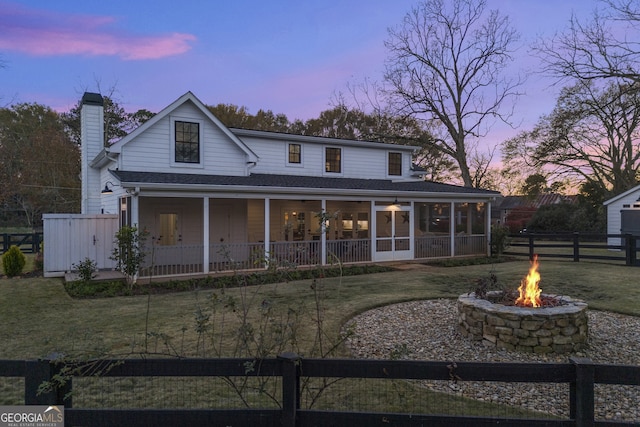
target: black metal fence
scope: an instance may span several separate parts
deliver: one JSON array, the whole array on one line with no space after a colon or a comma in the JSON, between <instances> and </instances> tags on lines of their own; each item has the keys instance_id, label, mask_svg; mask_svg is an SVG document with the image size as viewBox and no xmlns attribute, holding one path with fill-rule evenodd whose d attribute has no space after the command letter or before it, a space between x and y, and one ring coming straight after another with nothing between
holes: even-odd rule
<instances>
[{"instance_id":1,"label":"black metal fence","mask_svg":"<svg viewBox=\"0 0 640 427\"><path fill-rule=\"evenodd\" d=\"M36 253L40 252L43 233L41 232L35 232L31 233L0 233L0 249L2 254L8 251L11 246L18 246L23 253Z\"/></svg>"},{"instance_id":2,"label":"black metal fence","mask_svg":"<svg viewBox=\"0 0 640 427\"><path fill-rule=\"evenodd\" d=\"M494 426L498 425L521 426L622 426L639 425L640 420L629 422L595 419L594 389L596 384L640 386L640 366L610 365L593 363L586 358L570 358L568 363L493 363L336 359L307 359L288 353L273 359L153 359L101 360L72 365L47 361L0 361L0 377L24 377L24 403L42 405L51 404L64 405L66 426L147 426L151 425L228 426L425 426ZM342 404L333 408L303 409L301 403L304 399L302 388L307 380L325 378L326 393L334 393L330 386L346 379L378 379L384 382L402 380L432 380L456 382L562 383L568 385L569 417L528 418L450 414L436 409L424 414L418 406L403 412L390 410L382 405L371 411L349 411ZM96 408L76 407L74 403L81 392L81 380L88 377L112 378L157 377L185 377L189 378L218 377L228 381L234 378L247 379L270 378L277 388L258 388L256 392L267 393L273 405L256 409L222 404L219 409L203 408L180 409L147 404L139 407L122 409L113 404L103 403ZM54 382L60 387L48 390L42 386ZM335 400L352 398L346 395Z\"/></svg>"},{"instance_id":3,"label":"black metal fence","mask_svg":"<svg viewBox=\"0 0 640 427\"><path fill-rule=\"evenodd\" d=\"M638 254L640 237L628 234L607 234L577 233L532 233L514 234L509 236L510 240L508 250L503 253L507 255L528 255L531 259L535 253L540 257L572 259L575 263L583 259L619 261L631 266L640 266L640 258ZM609 244L610 239L621 240L619 245Z\"/></svg>"}]
</instances>

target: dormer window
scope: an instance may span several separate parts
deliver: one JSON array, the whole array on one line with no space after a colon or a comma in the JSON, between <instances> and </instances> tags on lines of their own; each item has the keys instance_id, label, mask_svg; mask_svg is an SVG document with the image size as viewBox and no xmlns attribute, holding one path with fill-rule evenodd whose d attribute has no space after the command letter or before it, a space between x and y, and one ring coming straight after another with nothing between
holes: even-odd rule
<instances>
[{"instance_id":1,"label":"dormer window","mask_svg":"<svg viewBox=\"0 0 640 427\"><path fill-rule=\"evenodd\" d=\"M175 163L200 163L200 123L181 121L174 121L175 131Z\"/></svg>"},{"instance_id":2,"label":"dormer window","mask_svg":"<svg viewBox=\"0 0 640 427\"><path fill-rule=\"evenodd\" d=\"M334 173L341 173L341 149L332 147L326 147L325 152L325 172Z\"/></svg>"},{"instance_id":3,"label":"dormer window","mask_svg":"<svg viewBox=\"0 0 640 427\"><path fill-rule=\"evenodd\" d=\"M402 153L396 152L388 152L388 175L393 176L402 176Z\"/></svg>"}]
</instances>

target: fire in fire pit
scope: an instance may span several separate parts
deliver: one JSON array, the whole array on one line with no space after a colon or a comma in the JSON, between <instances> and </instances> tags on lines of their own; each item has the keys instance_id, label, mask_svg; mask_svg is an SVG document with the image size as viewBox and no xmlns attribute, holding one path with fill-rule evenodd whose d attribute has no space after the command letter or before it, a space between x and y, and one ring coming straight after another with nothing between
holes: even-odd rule
<instances>
[{"instance_id":1,"label":"fire in fire pit","mask_svg":"<svg viewBox=\"0 0 640 427\"><path fill-rule=\"evenodd\" d=\"M515 302L515 305L529 307L541 307L541 298L540 300L541 291L539 284L541 278L538 269L539 264L538 263L537 255L534 255L529 272L525 279L523 279L519 288L518 287L519 295Z\"/></svg>"},{"instance_id":2,"label":"fire in fire pit","mask_svg":"<svg viewBox=\"0 0 640 427\"><path fill-rule=\"evenodd\" d=\"M522 281L518 291L501 291L483 292L487 298L481 298L474 293L464 294L458 298L459 329L462 334L475 340L480 340L486 345L511 350L539 353L561 353L578 351L586 347L588 339L588 330L586 310L587 306L584 302L564 296L542 294L539 284L541 279L538 269L539 265L537 256L534 256L527 276Z\"/></svg>"}]
</instances>

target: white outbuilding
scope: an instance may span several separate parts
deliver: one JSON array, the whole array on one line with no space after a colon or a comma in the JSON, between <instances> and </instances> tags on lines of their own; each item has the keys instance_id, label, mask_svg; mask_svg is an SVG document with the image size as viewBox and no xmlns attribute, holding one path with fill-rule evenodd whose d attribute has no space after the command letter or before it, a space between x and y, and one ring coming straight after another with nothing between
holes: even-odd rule
<instances>
[{"instance_id":1,"label":"white outbuilding","mask_svg":"<svg viewBox=\"0 0 640 427\"><path fill-rule=\"evenodd\" d=\"M604 205L607 209L607 234L631 234L636 236L640 236L640 184L625 192L618 195L604 202ZM609 238L608 245L622 245L622 239L620 238Z\"/></svg>"}]
</instances>

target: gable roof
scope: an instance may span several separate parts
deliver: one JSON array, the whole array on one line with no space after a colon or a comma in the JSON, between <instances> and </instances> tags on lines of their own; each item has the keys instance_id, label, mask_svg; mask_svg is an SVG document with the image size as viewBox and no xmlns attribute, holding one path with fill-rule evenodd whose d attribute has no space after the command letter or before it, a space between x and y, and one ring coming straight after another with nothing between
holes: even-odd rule
<instances>
[{"instance_id":1,"label":"gable roof","mask_svg":"<svg viewBox=\"0 0 640 427\"><path fill-rule=\"evenodd\" d=\"M396 181L380 179L366 179L264 174L252 174L248 176L233 176L190 174L120 171L110 171L124 186L156 185L166 188L173 185L177 187L216 187L234 191L238 187L249 188L278 189L288 191L294 191L298 188L302 191L316 190L320 192L330 192L354 190L358 191L379 193L388 192L390 196L396 193L415 192L487 197L491 198L500 196L499 192L420 180L412 181Z\"/></svg>"},{"instance_id":2,"label":"gable roof","mask_svg":"<svg viewBox=\"0 0 640 427\"><path fill-rule=\"evenodd\" d=\"M617 201L626 197L636 192L640 192L640 185L638 185L614 197L603 202L603 205L606 206Z\"/></svg>"},{"instance_id":3,"label":"gable roof","mask_svg":"<svg viewBox=\"0 0 640 427\"><path fill-rule=\"evenodd\" d=\"M188 91L176 100L133 131L121 139L110 146L105 148L103 151L114 153L120 153L122 147L168 115L186 102L192 102L202 113L248 156L250 162L256 162L258 157L253 151L232 132L217 118L211 113L204 103L201 102L192 92ZM101 152L98 157L105 155Z\"/></svg>"}]
</instances>

